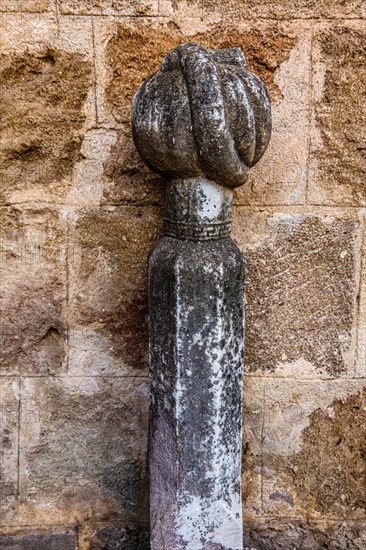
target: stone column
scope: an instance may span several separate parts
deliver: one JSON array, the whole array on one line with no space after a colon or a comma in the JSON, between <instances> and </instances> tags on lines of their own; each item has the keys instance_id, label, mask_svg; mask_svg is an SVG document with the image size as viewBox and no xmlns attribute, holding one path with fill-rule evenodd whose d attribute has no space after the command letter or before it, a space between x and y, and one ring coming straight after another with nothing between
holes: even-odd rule
<instances>
[{"instance_id":1,"label":"stone column","mask_svg":"<svg viewBox=\"0 0 366 550\"><path fill-rule=\"evenodd\" d=\"M241 550L243 546L241 491L241 444L243 356L243 297L245 262L241 253L230 237L233 188L245 183L249 169L263 154L270 137L271 123L269 99L263 83L247 70L241 49L210 51L196 44L183 44L166 56L160 70L144 83L134 98L133 111L133 128L135 143L142 157L151 168L167 178L164 235L151 251L149 262L150 359L151 395L149 438L151 539L151 550Z\"/></svg>"}]
</instances>

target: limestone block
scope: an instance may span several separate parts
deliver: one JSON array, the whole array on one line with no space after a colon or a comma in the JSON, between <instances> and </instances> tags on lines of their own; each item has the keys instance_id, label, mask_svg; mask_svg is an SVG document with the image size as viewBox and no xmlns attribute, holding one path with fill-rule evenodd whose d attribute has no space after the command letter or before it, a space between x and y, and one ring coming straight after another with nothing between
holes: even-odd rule
<instances>
[{"instance_id":1,"label":"limestone block","mask_svg":"<svg viewBox=\"0 0 366 550\"><path fill-rule=\"evenodd\" d=\"M59 16L58 23L58 30L57 35L54 40L55 47L70 53L80 53L90 61L92 61L94 57L93 44L93 25L90 17L85 17Z\"/></svg>"},{"instance_id":2,"label":"limestone block","mask_svg":"<svg viewBox=\"0 0 366 550\"><path fill-rule=\"evenodd\" d=\"M334 521L320 522L305 520L274 519L268 518L269 519L247 520L244 541L244 550L293 550L301 547L305 550L318 550L323 547L327 547L336 550L340 549L359 550L365 547L366 543L366 523L361 521L353 522Z\"/></svg>"},{"instance_id":3,"label":"limestone block","mask_svg":"<svg viewBox=\"0 0 366 550\"><path fill-rule=\"evenodd\" d=\"M98 121L109 128L118 128L117 140L104 164L104 172L106 183L103 193L102 204L146 204L151 205L163 203L164 184L159 176L148 169L139 156L133 142L130 125L132 96L154 65L157 69L166 51L160 46L157 34L162 27L155 19L139 20L138 24L130 20L118 20L108 17L95 18L96 85ZM153 33L154 41L153 48L147 40L149 33Z\"/></svg>"},{"instance_id":4,"label":"limestone block","mask_svg":"<svg viewBox=\"0 0 366 550\"><path fill-rule=\"evenodd\" d=\"M146 509L146 482L147 406L147 386L145 380L126 378L111 379L103 378L68 377L55 379L45 378L27 378L23 380L22 399L32 413L29 417L30 422L21 424L20 441L20 469L21 501L19 506L18 523L32 525L57 523L61 524L87 520L104 521L118 517L122 520L136 516L143 520Z\"/></svg>"},{"instance_id":5,"label":"limestone block","mask_svg":"<svg viewBox=\"0 0 366 550\"><path fill-rule=\"evenodd\" d=\"M365 13L364 6L361 0L352 0L345 2L341 0L323 0L319 1L313 0L298 0L291 2L284 0L207 0L197 0L175 1L171 0L174 11L182 14L189 13L196 16L204 14L208 12L215 12L220 14L224 17L261 18L275 19L312 18L324 17L335 18L362 17Z\"/></svg>"},{"instance_id":6,"label":"limestone block","mask_svg":"<svg viewBox=\"0 0 366 550\"><path fill-rule=\"evenodd\" d=\"M359 279L360 229L357 214L332 210L320 214L315 210L273 210L269 212L251 211L250 216L246 209L238 207L234 227L234 235L248 259L248 277L246 289L246 342L245 351L247 372L273 372L275 376L298 376L307 378L353 376L356 350L357 320L357 283Z\"/></svg>"},{"instance_id":7,"label":"limestone block","mask_svg":"<svg viewBox=\"0 0 366 550\"><path fill-rule=\"evenodd\" d=\"M362 377L366 378L366 213L365 209L362 213L363 223L363 242L361 262L360 282L359 307L358 334L358 359L356 369L356 375Z\"/></svg>"},{"instance_id":8,"label":"limestone block","mask_svg":"<svg viewBox=\"0 0 366 550\"><path fill-rule=\"evenodd\" d=\"M16 513L16 509L18 493L18 441L20 414L20 395L19 380L15 378L5 377L0 378L0 482L0 500L1 504L0 515L0 521L1 525L6 524Z\"/></svg>"},{"instance_id":9,"label":"limestone block","mask_svg":"<svg viewBox=\"0 0 366 550\"><path fill-rule=\"evenodd\" d=\"M88 550L102 550L106 548L122 548L128 550L150 550L149 538L149 534L148 530L145 526L141 525L137 527L127 527L123 528L119 525L105 525L93 530L89 539Z\"/></svg>"},{"instance_id":10,"label":"limestone block","mask_svg":"<svg viewBox=\"0 0 366 550\"><path fill-rule=\"evenodd\" d=\"M1 94L2 135L0 157L2 165L0 188L0 204L18 203L33 200L46 202L63 200L70 186L74 166L79 161L83 132L94 119L94 98L91 102L93 74L92 55L92 29L90 21L62 19L58 28L53 17L37 18L33 15L6 15L1 19L1 31L3 43L3 53L0 63L0 69L2 81Z\"/></svg>"},{"instance_id":11,"label":"limestone block","mask_svg":"<svg viewBox=\"0 0 366 550\"><path fill-rule=\"evenodd\" d=\"M135 147L130 129L123 129L118 132L118 137L115 146L112 148L110 156L104 164L104 175L107 181L103 190L103 198L100 200L103 205L107 204L120 205L126 204L135 205L162 205L164 194L164 183L163 179L149 169L142 161Z\"/></svg>"},{"instance_id":12,"label":"limestone block","mask_svg":"<svg viewBox=\"0 0 366 550\"><path fill-rule=\"evenodd\" d=\"M138 155L132 137L130 123L132 94L136 92L143 79L136 77L137 65L141 72L141 66L146 65L147 71L152 64L146 62L145 57L138 48L144 48L138 28L146 29L151 25L154 30L157 24L149 18L148 25L142 19L138 25L128 20L118 21L109 17L100 17L95 20L96 83L97 107L98 121L108 128L118 128L117 140L104 164L105 185L103 191L102 204L146 204L151 205L163 203L164 186L161 178L149 170ZM166 53L162 51L161 58ZM119 31L120 27L126 31ZM147 72L142 73L147 77ZM132 29L127 32L127 28Z\"/></svg>"},{"instance_id":13,"label":"limestone block","mask_svg":"<svg viewBox=\"0 0 366 550\"><path fill-rule=\"evenodd\" d=\"M77 550L78 547L76 531L66 531L60 532L54 531L49 533L35 532L30 532L25 534L9 535L0 535L0 547L4 550Z\"/></svg>"},{"instance_id":14,"label":"limestone block","mask_svg":"<svg viewBox=\"0 0 366 550\"><path fill-rule=\"evenodd\" d=\"M0 38L1 50L3 54L9 54L13 52L17 52L24 51L29 46L36 49L37 45L44 43L49 40L55 38L57 34L57 21L54 14L44 14L41 16L38 14L6 13L2 13L0 20L0 27L1 31Z\"/></svg>"},{"instance_id":15,"label":"limestone block","mask_svg":"<svg viewBox=\"0 0 366 550\"><path fill-rule=\"evenodd\" d=\"M288 204L303 204L305 200L305 193L308 175L308 154L310 94L311 31L308 25L304 22L295 26L278 27L283 31L274 32L273 44L261 37L262 47L255 45L260 54L267 58L266 47L271 51L273 45L278 47L279 51L286 46L286 37L293 47L282 62L275 66L271 66L272 59L268 59L268 65L273 72L271 76L277 89L272 90L273 130L271 140L266 154L251 171L248 183L236 192L235 204L259 205Z\"/></svg>"},{"instance_id":16,"label":"limestone block","mask_svg":"<svg viewBox=\"0 0 366 550\"><path fill-rule=\"evenodd\" d=\"M22 12L39 13L43 13L52 10L52 4L51 0L3 0L0 5L0 12Z\"/></svg>"},{"instance_id":17,"label":"limestone block","mask_svg":"<svg viewBox=\"0 0 366 550\"><path fill-rule=\"evenodd\" d=\"M261 469L262 483L257 498L262 504L262 514L274 517L309 517L313 519L340 518L344 520L365 520L365 495L363 485L365 466L363 458L365 435L366 388L364 380L322 380L276 379L248 377L246 383L246 413L244 425L256 414L262 416L261 443L251 439L251 453L254 459L251 470ZM256 518L253 510L247 509L247 517ZM258 414L258 395L260 395L262 408Z\"/></svg>"},{"instance_id":18,"label":"limestone block","mask_svg":"<svg viewBox=\"0 0 366 550\"><path fill-rule=\"evenodd\" d=\"M364 22L354 22L331 24L319 23L315 30L314 57L314 110L311 146L311 166L309 186L309 201L314 204L337 204L357 206L366 206L366 171L365 164L366 130L366 72L364 60L365 27Z\"/></svg>"},{"instance_id":19,"label":"limestone block","mask_svg":"<svg viewBox=\"0 0 366 550\"><path fill-rule=\"evenodd\" d=\"M146 263L149 249L161 232L160 210L155 208L107 207L102 209L86 208L77 212L70 239L70 251L69 255L71 268L70 283L71 316L70 343L70 372L77 375L114 374L145 374L147 367L147 332Z\"/></svg>"},{"instance_id":20,"label":"limestone block","mask_svg":"<svg viewBox=\"0 0 366 550\"><path fill-rule=\"evenodd\" d=\"M118 19L114 17L102 16L98 17L96 15L93 19L93 32L94 42L93 46L95 69L95 90L96 118L97 124L105 128L112 129L116 128L115 120L106 103L105 90L113 76L106 55L107 45L110 39L116 31L118 24ZM142 21L145 19L138 19ZM122 95L124 93L121 89ZM122 20L125 21L124 17Z\"/></svg>"},{"instance_id":21,"label":"limestone block","mask_svg":"<svg viewBox=\"0 0 366 550\"><path fill-rule=\"evenodd\" d=\"M2 343L0 355L1 374L29 374L33 375L58 374L66 368L66 280L66 245L65 240L66 224L60 213L56 209L44 207L32 208L8 207L1 209L0 235L1 241L1 263L2 267L0 295L1 321L1 337Z\"/></svg>"},{"instance_id":22,"label":"limestone block","mask_svg":"<svg viewBox=\"0 0 366 550\"><path fill-rule=\"evenodd\" d=\"M79 15L83 14L94 15L103 15L136 16L141 17L161 15L165 15L164 11L160 10L160 5L158 0L61 0L59 1L61 13ZM166 3L162 3L162 6L166 6Z\"/></svg>"},{"instance_id":23,"label":"limestone block","mask_svg":"<svg viewBox=\"0 0 366 550\"><path fill-rule=\"evenodd\" d=\"M109 157L112 148L115 144L117 136L115 132L102 129L92 129L85 133L80 152L82 156L81 160L74 165L72 180L72 185L67 195L66 200L67 204L76 204L80 206L93 205L99 205L101 201L104 189L108 184L107 178L104 175L104 163Z\"/></svg>"},{"instance_id":24,"label":"limestone block","mask_svg":"<svg viewBox=\"0 0 366 550\"><path fill-rule=\"evenodd\" d=\"M254 377L244 376L243 413L243 438L242 461L242 490L243 506L244 516L253 517L261 516L262 512L261 488L262 488L262 436L264 409L263 402L264 397L263 386L261 379Z\"/></svg>"}]
</instances>

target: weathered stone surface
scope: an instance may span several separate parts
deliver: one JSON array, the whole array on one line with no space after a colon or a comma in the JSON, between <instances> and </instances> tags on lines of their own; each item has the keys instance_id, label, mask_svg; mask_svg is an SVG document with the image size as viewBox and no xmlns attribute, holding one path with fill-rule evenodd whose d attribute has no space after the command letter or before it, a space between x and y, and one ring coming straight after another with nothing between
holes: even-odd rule
<instances>
[{"instance_id":1,"label":"weathered stone surface","mask_svg":"<svg viewBox=\"0 0 366 550\"><path fill-rule=\"evenodd\" d=\"M191 14L196 13L218 12L225 17L232 16L250 18L259 18L280 19L329 17L346 18L351 16L360 17L364 14L363 6L361 0L353 0L345 2L341 0L322 0L317 2L316 0L296 0L290 3L285 0L245 0L241 1L235 0L187 0L187 3L181 3L177 0L171 0L176 11L188 12L187 5L192 9Z\"/></svg>"},{"instance_id":2,"label":"weathered stone surface","mask_svg":"<svg viewBox=\"0 0 366 550\"><path fill-rule=\"evenodd\" d=\"M148 250L161 231L160 211L152 207L148 209L127 207L98 209L88 208L79 211L71 237L70 257L71 265L70 289L72 313L72 335L70 355L71 369L74 374L94 374L98 373L121 374L147 372L147 305L146 290L147 286L146 265ZM80 361L80 348L89 356ZM105 350L105 354L100 355L100 349ZM93 350L95 355L91 357Z\"/></svg>"},{"instance_id":3,"label":"weathered stone surface","mask_svg":"<svg viewBox=\"0 0 366 550\"><path fill-rule=\"evenodd\" d=\"M60 8L62 13L67 14L88 14L113 15L115 14L129 16L146 16L157 15L159 12L159 4L151 0L68 0L60 0Z\"/></svg>"},{"instance_id":4,"label":"weathered stone surface","mask_svg":"<svg viewBox=\"0 0 366 550\"><path fill-rule=\"evenodd\" d=\"M45 48L32 53L2 55L0 59L2 84L1 89L1 126L2 134L0 158L2 165L0 197L2 203L25 201L24 194L34 197L34 188L42 190L44 200L49 200L50 195L63 196L69 184L67 177L80 156L81 132L85 118L83 108L91 82L91 63L80 54L68 53L52 47Z\"/></svg>"},{"instance_id":5,"label":"weathered stone surface","mask_svg":"<svg viewBox=\"0 0 366 550\"><path fill-rule=\"evenodd\" d=\"M100 204L104 188L107 183L106 177L104 175L104 165L116 143L117 135L113 130L102 129L91 129L85 133L80 152L82 159L76 164L73 172L72 185L66 197L66 202L83 206Z\"/></svg>"},{"instance_id":6,"label":"weathered stone surface","mask_svg":"<svg viewBox=\"0 0 366 550\"><path fill-rule=\"evenodd\" d=\"M0 11L7 12L32 12L41 13L45 12L49 10L51 6L50 0L3 0L0 5Z\"/></svg>"},{"instance_id":7,"label":"weathered stone surface","mask_svg":"<svg viewBox=\"0 0 366 550\"><path fill-rule=\"evenodd\" d=\"M1 244L1 263L2 269L0 295L1 321L1 340L0 363L2 374L58 374L64 369L66 355L66 324L65 319L66 297L66 271L65 267L66 247L64 233L67 226L57 210L45 207L31 208L12 208L1 208L0 234Z\"/></svg>"},{"instance_id":8,"label":"weathered stone surface","mask_svg":"<svg viewBox=\"0 0 366 550\"><path fill-rule=\"evenodd\" d=\"M366 142L366 76L364 44L366 36L364 22L356 23L345 25L318 25L316 30L315 67L315 129L312 141L312 153L311 158L313 166L309 189L309 198L312 203L323 204L366 205L366 160L365 156Z\"/></svg>"},{"instance_id":9,"label":"weathered stone surface","mask_svg":"<svg viewBox=\"0 0 366 550\"><path fill-rule=\"evenodd\" d=\"M361 262L359 290L358 302L359 306L358 327L357 359L355 374L358 376L366 378L366 212L364 209L362 218L363 224L363 241L361 251L362 258L360 258Z\"/></svg>"},{"instance_id":10,"label":"weathered stone surface","mask_svg":"<svg viewBox=\"0 0 366 550\"><path fill-rule=\"evenodd\" d=\"M294 473L294 485L303 502L305 507L313 507L323 515L332 514L336 517L366 517L366 496L364 482L366 475L365 455L366 451L366 387L359 392L343 400L334 400L327 412L318 409L310 416L310 423L303 433L301 451L289 460L290 466Z\"/></svg>"},{"instance_id":11,"label":"weathered stone surface","mask_svg":"<svg viewBox=\"0 0 366 550\"><path fill-rule=\"evenodd\" d=\"M1 51L3 55L18 53L23 54L27 50L38 50L41 44L46 44L56 36L58 29L55 15L51 13L45 13L41 16L37 13L18 13L2 12L0 19L1 41Z\"/></svg>"},{"instance_id":12,"label":"weathered stone surface","mask_svg":"<svg viewBox=\"0 0 366 550\"><path fill-rule=\"evenodd\" d=\"M51 38L56 37L58 29L57 22L55 15L51 13L45 13L41 15L36 13L18 13L2 12L0 19L1 43L1 50L2 54L10 55L15 53L22 54L27 50L38 50L41 44L47 44Z\"/></svg>"},{"instance_id":13,"label":"weathered stone surface","mask_svg":"<svg viewBox=\"0 0 366 550\"><path fill-rule=\"evenodd\" d=\"M1 505L0 510L0 524L5 525L16 514L16 504L18 493L18 453L19 449L18 442L20 415L20 392L19 381L17 378L3 377L0 380L0 501Z\"/></svg>"},{"instance_id":14,"label":"weathered stone surface","mask_svg":"<svg viewBox=\"0 0 366 550\"><path fill-rule=\"evenodd\" d=\"M331 550L361 550L365 547L366 541L366 523L358 521L356 522L339 522L335 521L326 523L301 520L296 521L292 520L277 520L270 519L266 520L248 520L245 525L244 550L294 550L294 548L300 548L304 550L317 550L324 548Z\"/></svg>"},{"instance_id":15,"label":"weathered stone surface","mask_svg":"<svg viewBox=\"0 0 366 550\"><path fill-rule=\"evenodd\" d=\"M145 527L129 528L122 528L119 526L107 526L93 533L89 547L90 550L150 550L149 536L149 532Z\"/></svg>"},{"instance_id":16,"label":"weathered stone surface","mask_svg":"<svg viewBox=\"0 0 366 550\"><path fill-rule=\"evenodd\" d=\"M164 182L161 177L151 171L143 162L137 151L132 138L131 130L121 130L118 134L118 138L107 161L104 164L104 172L109 181L104 189L102 204L135 204L162 205L164 193Z\"/></svg>"},{"instance_id":17,"label":"weathered stone surface","mask_svg":"<svg viewBox=\"0 0 366 550\"><path fill-rule=\"evenodd\" d=\"M320 519L365 520L364 458L366 440L364 423L365 407L365 380L317 380L276 379L247 377L245 394L246 408L244 419L250 450L252 479L251 488L258 493L255 500L261 507L255 511L252 506L253 497L249 497L248 515L254 518L258 516ZM255 437L257 431L260 423L260 439Z\"/></svg>"},{"instance_id":18,"label":"weathered stone surface","mask_svg":"<svg viewBox=\"0 0 366 550\"><path fill-rule=\"evenodd\" d=\"M301 204L305 202L305 197L308 169L308 157L310 122L309 104L311 93L311 29L303 22L290 28L282 29L285 37L292 40L293 45L288 58L280 64L270 65L273 69L272 77L278 89L272 92L273 103L273 131L270 143L265 155L250 172L247 184L236 191L235 204L253 205L258 204L268 205L279 204ZM273 46L268 43L268 49L272 50ZM265 42L262 47L266 47Z\"/></svg>"},{"instance_id":19,"label":"weathered stone surface","mask_svg":"<svg viewBox=\"0 0 366 550\"><path fill-rule=\"evenodd\" d=\"M120 379L71 377L52 380L48 378L28 378L23 381L23 399L32 413L28 415L29 421L21 425L20 444L20 480L22 488L22 508L19 513L20 519L34 524L38 521L49 523L66 517L81 521L91 518L104 520L136 514L142 519L146 513L146 476L147 386L143 379L118 378Z\"/></svg>"},{"instance_id":20,"label":"weathered stone surface","mask_svg":"<svg viewBox=\"0 0 366 550\"><path fill-rule=\"evenodd\" d=\"M4 550L78 550L76 531L65 531L67 532L38 533L34 533L14 535L0 535L0 547Z\"/></svg>"},{"instance_id":21,"label":"weathered stone surface","mask_svg":"<svg viewBox=\"0 0 366 550\"><path fill-rule=\"evenodd\" d=\"M243 437L242 460L242 487L243 509L244 516L253 517L260 516L262 512L262 501L261 497L262 493L261 478L262 450L262 435L264 415L263 412L263 388L257 383L257 379L244 375L243 419Z\"/></svg>"},{"instance_id":22,"label":"weathered stone surface","mask_svg":"<svg viewBox=\"0 0 366 550\"><path fill-rule=\"evenodd\" d=\"M60 18L54 10L45 14L27 13L2 13L0 20L1 42L1 50L4 55L12 56L16 55L22 57L26 54L33 56L37 59L49 49L54 49L58 51L70 54L76 54L76 58L81 55L83 60L90 63L89 67L93 70L93 27L91 18L86 16L72 17L65 16ZM83 114L86 120L85 127L89 127L95 123L95 89L93 85L88 92L87 99L83 107Z\"/></svg>"},{"instance_id":23,"label":"weathered stone surface","mask_svg":"<svg viewBox=\"0 0 366 550\"><path fill-rule=\"evenodd\" d=\"M314 214L292 213L252 214L249 221L245 210L238 209L234 234L248 258L248 278L246 290L247 311L246 318L246 344L245 349L247 369L251 371L284 372L289 376L302 370L305 366L298 360L303 360L320 375L324 372L337 377L348 370L353 374L355 345L353 326L356 321L356 241L359 230L357 219L334 213L322 218Z\"/></svg>"}]
</instances>

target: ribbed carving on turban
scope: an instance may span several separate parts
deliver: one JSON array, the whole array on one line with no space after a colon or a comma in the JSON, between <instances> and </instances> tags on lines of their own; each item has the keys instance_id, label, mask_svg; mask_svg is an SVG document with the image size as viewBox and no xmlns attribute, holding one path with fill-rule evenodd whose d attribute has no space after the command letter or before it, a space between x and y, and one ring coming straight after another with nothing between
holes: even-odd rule
<instances>
[{"instance_id":1,"label":"ribbed carving on turban","mask_svg":"<svg viewBox=\"0 0 366 550\"><path fill-rule=\"evenodd\" d=\"M271 108L267 90L262 80L247 69L245 59L241 49L237 48L212 51L194 43L187 43L179 46L165 57L160 69L144 82L134 97L133 106L133 134L136 146L142 158L155 171L164 176L175 179L201 176L231 188L242 185L247 179L248 171L262 156L268 144L271 131Z\"/></svg>"}]
</instances>

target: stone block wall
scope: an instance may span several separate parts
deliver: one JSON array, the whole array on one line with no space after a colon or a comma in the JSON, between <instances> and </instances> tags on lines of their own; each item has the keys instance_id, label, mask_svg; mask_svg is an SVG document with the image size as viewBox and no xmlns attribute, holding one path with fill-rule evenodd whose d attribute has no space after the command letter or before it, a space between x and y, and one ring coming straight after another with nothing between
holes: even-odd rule
<instances>
[{"instance_id":1,"label":"stone block wall","mask_svg":"<svg viewBox=\"0 0 366 550\"><path fill-rule=\"evenodd\" d=\"M246 294L246 358L243 482L246 548L260 550L361 550L366 548L366 118L365 24L362 0L31 0L2 0L0 8L1 40L1 172L0 185L1 235L0 310L1 316L0 411L0 548L50 550L148 549L148 502L146 462L148 385L147 357L146 261L148 250L162 231L163 182L142 164L131 141L131 98L145 77L158 68L165 53L183 41L197 41L214 48L242 46L250 68L267 82L273 105L274 131L268 151L251 173L249 182L235 193L234 236L249 261Z\"/></svg>"}]
</instances>

